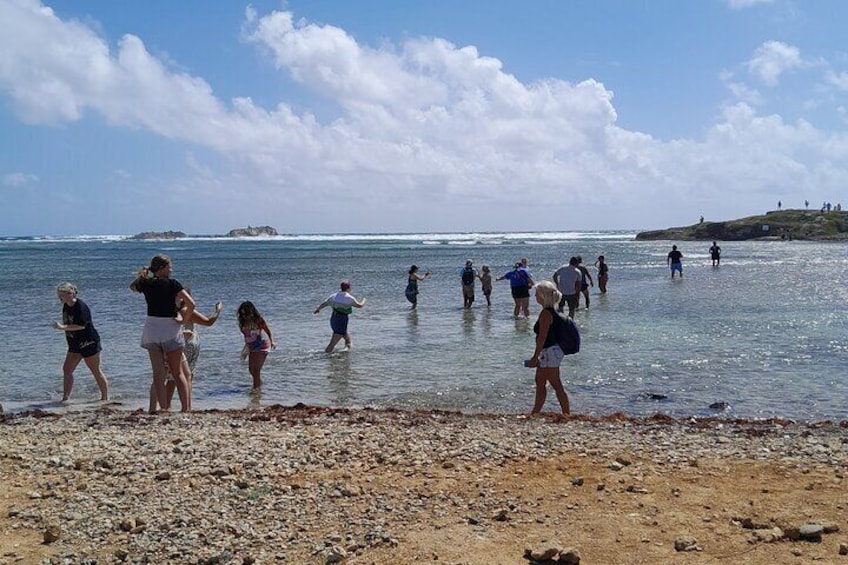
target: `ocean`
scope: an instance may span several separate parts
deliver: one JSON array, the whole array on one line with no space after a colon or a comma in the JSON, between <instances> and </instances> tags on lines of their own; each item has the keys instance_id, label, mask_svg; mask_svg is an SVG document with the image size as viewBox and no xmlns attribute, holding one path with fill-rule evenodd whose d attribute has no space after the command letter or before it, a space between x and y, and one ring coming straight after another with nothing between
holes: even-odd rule
<instances>
[{"instance_id":1,"label":"ocean","mask_svg":"<svg viewBox=\"0 0 848 565\"><path fill-rule=\"evenodd\" d=\"M602 253L610 266L609 293L591 289L591 308L578 310L576 320L582 335L581 353L564 359L561 373L575 413L605 415L616 412L639 416L661 413L675 417L780 418L810 421L848 418L848 257L844 244L795 241L721 242L723 257L720 268L711 268L708 242L636 242L633 232L511 233L314 235L238 239L190 238L172 241L137 241L118 236L87 236L60 238L0 238L0 289L7 305L0 310L0 334L5 347L0 360L0 402L7 411L88 409L96 406L97 388L84 363L78 368L72 402L61 405L61 367L67 347L62 333L50 327L62 312L54 290L61 281L73 282L90 308L103 343L102 366L109 379L112 400L127 410L146 408L151 377L147 353L138 346L146 310L143 297L128 290L134 272L158 253L168 254L174 262L173 277L191 288L201 312L210 313L216 301L224 301L224 312L215 326L200 329L201 348L194 389L195 409L224 409L300 403L325 406L415 408L516 414L529 412L533 402L533 371L522 364L533 353L533 323L540 308L531 299L531 319L514 318L508 281L496 282L489 309L479 289L472 310L463 309L458 269L470 258L477 268L488 263L496 278L525 256L537 281L548 277L572 255L581 255L589 268ZM278 347L266 360L261 395L250 395L250 377L239 355L243 343L234 312L241 301L252 300L273 329ZM330 336L328 309L314 316L313 309L337 288L341 279L350 279L354 296L367 298L367 305L350 316L354 350L327 354L323 350ZM414 263L433 275L421 284L418 311L411 311L404 296L408 267ZM684 278L671 281L665 260L672 243L684 253ZM551 390L545 410L559 411Z\"/></svg>"}]
</instances>

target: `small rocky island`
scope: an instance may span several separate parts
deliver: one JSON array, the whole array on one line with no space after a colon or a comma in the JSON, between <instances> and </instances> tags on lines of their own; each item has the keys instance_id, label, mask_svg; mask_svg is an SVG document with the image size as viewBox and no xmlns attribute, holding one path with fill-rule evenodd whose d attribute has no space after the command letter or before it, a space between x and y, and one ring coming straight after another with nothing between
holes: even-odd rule
<instances>
[{"instance_id":1,"label":"small rocky island","mask_svg":"<svg viewBox=\"0 0 848 565\"><path fill-rule=\"evenodd\" d=\"M127 238L133 240L170 240L191 237L258 237L275 236L279 235L276 229L270 226L260 226L256 227L248 226L245 228L238 228L230 230L227 234L220 235L198 235L192 236L180 231L142 232Z\"/></svg>"},{"instance_id":2,"label":"small rocky island","mask_svg":"<svg viewBox=\"0 0 848 565\"><path fill-rule=\"evenodd\" d=\"M139 240L145 240L158 239L169 240L189 237L185 232L168 230L163 232L154 232L150 231L146 232L142 232L132 236L128 239Z\"/></svg>"},{"instance_id":3,"label":"small rocky island","mask_svg":"<svg viewBox=\"0 0 848 565\"><path fill-rule=\"evenodd\" d=\"M249 226L246 228L239 228L231 230L227 233L227 237L251 237L274 236L279 235L275 228L268 226L253 227Z\"/></svg>"},{"instance_id":4,"label":"small rocky island","mask_svg":"<svg viewBox=\"0 0 848 565\"><path fill-rule=\"evenodd\" d=\"M709 240L738 241L756 239L790 239L824 241L848 241L848 211L832 211L828 212L790 209L781 211L772 211L765 214L733 220L716 222L705 221L688 226L641 232L636 235L636 240Z\"/></svg>"}]
</instances>

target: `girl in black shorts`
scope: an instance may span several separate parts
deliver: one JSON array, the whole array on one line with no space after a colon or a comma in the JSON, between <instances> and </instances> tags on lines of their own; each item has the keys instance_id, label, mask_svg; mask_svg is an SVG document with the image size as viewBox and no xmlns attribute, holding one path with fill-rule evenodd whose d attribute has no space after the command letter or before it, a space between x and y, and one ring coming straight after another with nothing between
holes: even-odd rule
<instances>
[{"instance_id":1,"label":"girl in black shorts","mask_svg":"<svg viewBox=\"0 0 848 565\"><path fill-rule=\"evenodd\" d=\"M100 355L101 347L99 335L93 324L89 308L82 300L77 297L78 291L73 284L66 282L57 286L57 296L63 304L62 322L53 322L53 328L65 332L68 348L63 367L63 401L69 400L74 382L73 374L80 361L85 361L95 380L100 390L100 401L108 401L108 381L100 366Z\"/></svg>"}]
</instances>

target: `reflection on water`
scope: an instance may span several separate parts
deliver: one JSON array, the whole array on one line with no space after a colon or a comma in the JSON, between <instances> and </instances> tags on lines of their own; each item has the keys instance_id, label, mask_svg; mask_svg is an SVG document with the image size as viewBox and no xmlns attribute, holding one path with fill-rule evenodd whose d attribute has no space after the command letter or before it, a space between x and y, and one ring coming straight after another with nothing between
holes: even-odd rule
<instances>
[{"instance_id":1,"label":"reflection on water","mask_svg":"<svg viewBox=\"0 0 848 565\"><path fill-rule=\"evenodd\" d=\"M333 400L330 404L341 406L348 405L352 399L351 394L350 383L355 382L357 377L357 373L352 364L352 359L355 354L355 351L343 351L341 352L327 355L327 362L325 373L330 395Z\"/></svg>"}]
</instances>

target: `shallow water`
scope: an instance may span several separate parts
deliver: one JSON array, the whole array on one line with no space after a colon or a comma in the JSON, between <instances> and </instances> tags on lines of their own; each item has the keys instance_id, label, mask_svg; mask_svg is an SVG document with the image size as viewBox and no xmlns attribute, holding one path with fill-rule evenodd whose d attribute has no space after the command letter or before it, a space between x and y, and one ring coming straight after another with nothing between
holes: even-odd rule
<instances>
[{"instance_id":1,"label":"shallow water","mask_svg":"<svg viewBox=\"0 0 848 565\"><path fill-rule=\"evenodd\" d=\"M138 346L145 313L144 298L127 290L133 272L161 251L173 257L175 278L192 288L201 311L209 313L217 299L225 302L224 314L213 328L201 328L201 353L194 392L196 408L233 408L302 402L319 405L421 407L467 411L521 412L532 406L534 372L521 364L533 351L532 325L539 308L534 305L531 320L513 318L508 282L495 283L492 309L485 306L481 292L472 310L463 310L457 270L470 257L478 267L487 262L498 277L521 256L528 256L536 279L546 278L572 254L581 254L589 265L602 252L610 265L609 294L602 296L593 288L591 308L578 311L577 320L584 341L580 354L565 359L561 370L575 413L607 413L779 417L807 420L846 418L848 258L843 244L777 241L723 242L723 265L712 269L707 252L710 242L678 242L684 257L684 279L671 281L664 261L671 242L636 242L632 233L499 234L424 234L365 236L307 236L252 240L194 239L166 242L145 242L106 238L0 241L0 289L9 302L0 314L0 333L6 346L0 364L0 401L8 411L55 404L61 397L61 366L66 349L63 336L49 326L61 313L54 286L67 279L75 283L91 309L103 342L103 367L110 380L112 399L131 409L145 407L150 378L146 353ZM253 301L271 325L280 348L266 362L261 397L251 397L248 371L237 355L242 345L234 310L243 299ZM368 297L368 305L351 316L353 352L322 353L330 334L327 310L313 316L314 307L335 290L342 277L353 281L353 295ZM431 270L434 276L420 284L419 309L411 312L404 296L407 269L412 262ZM97 394L93 379L81 364L70 409L88 407ZM708 406L717 401L730 405L719 413ZM555 399L549 394L547 409L556 410Z\"/></svg>"}]
</instances>

